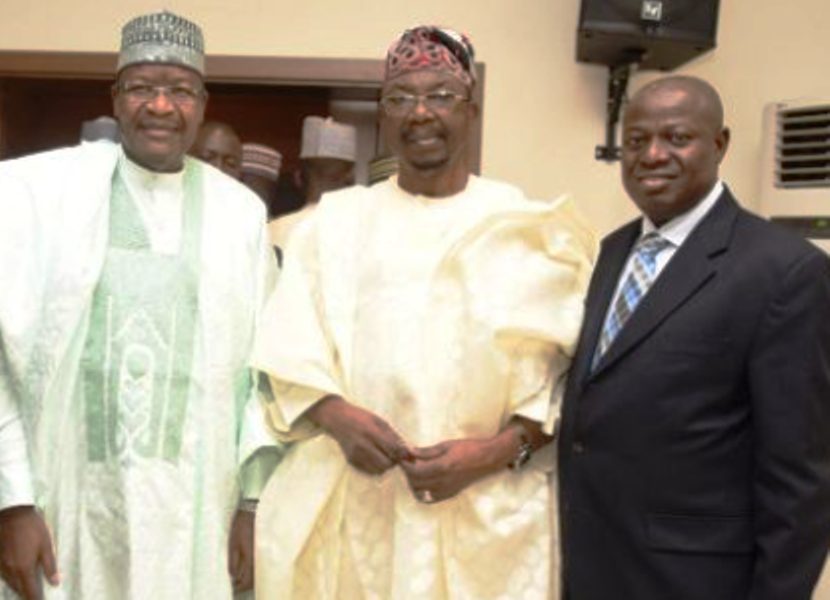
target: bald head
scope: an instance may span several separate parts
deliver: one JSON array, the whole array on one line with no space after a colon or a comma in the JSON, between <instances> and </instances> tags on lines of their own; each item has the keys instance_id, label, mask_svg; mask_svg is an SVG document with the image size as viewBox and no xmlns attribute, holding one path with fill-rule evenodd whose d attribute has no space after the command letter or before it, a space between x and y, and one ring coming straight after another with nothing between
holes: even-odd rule
<instances>
[{"instance_id":1,"label":"bald head","mask_svg":"<svg viewBox=\"0 0 830 600\"><path fill-rule=\"evenodd\" d=\"M214 166L235 179L239 180L242 156L242 149L241 142L237 134L228 124L217 121L208 121L203 124L191 149L190 154Z\"/></svg>"},{"instance_id":2,"label":"bald head","mask_svg":"<svg viewBox=\"0 0 830 600\"><path fill-rule=\"evenodd\" d=\"M653 96L666 95L683 95L693 104L695 104L701 116L707 120L707 124L717 131L724 128L724 111L721 99L717 91L708 82L695 77L678 75L666 77L653 81L637 91L629 101L626 114L640 102Z\"/></svg>"},{"instance_id":3,"label":"bald head","mask_svg":"<svg viewBox=\"0 0 830 600\"><path fill-rule=\"evenodd\" d=\"M711 85L697 78L682 76L671 76L653 82L643 87L631 98L623 118L622 178L626 190L639 209L656 225L660 225L694 208L714 187L718 179L718 169L728 147L729 131L723 126L724 110L718 94Z\"/></svg>"},{"instance_id":4,"label":"bald head","mask_svg":"<svg viewBox=\"0 0 830 600\"><path fill-rule=\"evenodd\" d=\"M212 120L210 121L205 121L201 127L200 131L200 135L208 135L218 131L234 137L238 137L233 128L228 123Z\"/></svg>"}]
</instances>

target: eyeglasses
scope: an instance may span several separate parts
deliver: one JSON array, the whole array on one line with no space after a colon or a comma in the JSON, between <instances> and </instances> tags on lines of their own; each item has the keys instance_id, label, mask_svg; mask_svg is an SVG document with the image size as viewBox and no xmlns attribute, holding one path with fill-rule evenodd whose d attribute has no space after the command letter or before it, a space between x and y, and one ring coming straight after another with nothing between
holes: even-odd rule
<instances>
[{"instance_id":1,"label":"eyeglasses","mask_svg":"<svg viewBox=\"0 0 830 600\"><path fill-rule=\"evenodd\" d=\"M432 112L448 112L461 102L470 101L467 96L450 91L442 89L423 94L396 93L385 95L379 101L388 116L404 116L414 110L419 102L423 102L424 106Z\"/></svg>"},{"instance_id":2,"label":"eyeglasses","mask_svg":"<svg viewBox=\"0 0 830 600\"><path fill-rule=\"evenodd\" d=\"M204 93L203 89L195 89L191 87L183 85L154 85L142 83L132 83L128 82L123 84L119 84L118 88L129 100L139 103L145 103L153 101L159 93L165 96L178 106L187 106L195 104L197 100L203 97Z\"/></svg>"}]
</instances>

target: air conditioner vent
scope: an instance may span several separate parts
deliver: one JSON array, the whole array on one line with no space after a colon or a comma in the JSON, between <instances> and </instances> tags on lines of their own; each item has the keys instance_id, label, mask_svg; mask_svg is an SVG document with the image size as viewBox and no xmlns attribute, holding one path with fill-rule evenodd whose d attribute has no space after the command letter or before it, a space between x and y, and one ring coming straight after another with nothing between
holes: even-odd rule
<instances>
[{"instance_id":1,"label":"air conditioner vent","mask_svg":"<svg viewBox=\"0 0 830 600\"><path fill-rule=\"evenodd\" d=\"M830 104L824 105L782 109L777 112L777 134L775 168L775 186L783 188L813 188L830 187Z\"/></svg>"}]
</instances>

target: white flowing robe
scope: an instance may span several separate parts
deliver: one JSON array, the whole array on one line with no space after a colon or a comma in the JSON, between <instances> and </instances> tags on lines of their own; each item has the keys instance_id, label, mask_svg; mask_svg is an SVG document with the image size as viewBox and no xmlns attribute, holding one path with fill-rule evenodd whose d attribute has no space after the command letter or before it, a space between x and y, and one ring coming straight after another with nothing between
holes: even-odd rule
<instances>
[{"instance_id":1,"label":"white flowing robe","mask_svg":"<svg viewBox=\"0 0 830 600\"><path fill-rule=\"evenodd\" d=\"M256 593L264 598L330 599L551 598L557 593L554 496L551 484L552 452L547 448L518 474L507 470L478 481L450 500L427 506L415 501L399 468L378 477L367 476L348 465L335 440L316 431L302 414L325 394L336 394L383 417L413 447L459 438L484 438L497 434L514 414L544 423L550 433L558 413L559 389L578 335L594 246L593 236L580 224L568 199L549 204L529 201L514 187L472 176L465 190L450 198L432 199L407 194L392 180L367 189L357 187L325 195L315 213L293 233L280 282L266 307L254 352L254 365L270 375L275 398L268 404L271 427L282 437L301 440L290 449L263 492L257 519Z\"/></svg>"},{"instance_id":2,"label":"white flowing robe","mask_svg":"<svg viewBox=\"0 0 830 600\"><path fill-rule=\"evenodd\" d=\"M274 219L268 223L268 229L271 243L284 251L293 232L299 225L313 213L317 203L304 205L301 209Z\"/></svg>"},{"instance_id":3,"label":"white flowing robe","mask_svg":"<svg viewBox=\"0 0 830 600\"><path fill-rule=\"evenodd\" d=\"M184 418L181 453L175 462L152 458L126 467L132 474L112 481L117 486L129 480L128 489L108 489L102 470L87 461L83 407L75 402L80 360L87 337L90 306L108 248L110 187L120 151L114 144L93 143L0 163L0 410L0 433L4 438L0 461L0 507L36 503L43 511L54 538L62 584L54 589L45 584L46 598L80 598L225 599L233 596L227 569L227 532L240 495L240 465L275 441L262 426L262 415L247 365L259 311L276 278L275 262L266 234L264 206L246 188L209 167L187 158L193 168L201 170L203 213L199 252L199 307L195 333L190 394ZM28 445L12 443L21 423ZM109 520L114 524L111 531L101 525Z\"/></svg>"}]
</instances>

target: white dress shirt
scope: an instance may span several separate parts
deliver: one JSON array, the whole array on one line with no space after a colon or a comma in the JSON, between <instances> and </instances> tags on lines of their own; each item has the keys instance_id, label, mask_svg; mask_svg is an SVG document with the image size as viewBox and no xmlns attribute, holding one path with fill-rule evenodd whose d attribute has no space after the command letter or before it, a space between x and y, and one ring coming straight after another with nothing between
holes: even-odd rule
<instances>
[{"instance_id":1,"label":"white dress shirt","mask_svg":"<svg viewBox=\"0 0 830 600\"><path fill-rule=\"evenodd\" d=\"M673 218L658 228L646 215L642 216L641 237L655 231L670 244L657 253L654 281L658 278L663 269L695 228L712 208L724 190L724 183L719 179L710 192L690 210ZM615 291L603 321L604 324L608 317L608 313L613 309L622 286L633 267L636 244L635 243L617 282Z\"/></svg>"}]
</instances>

